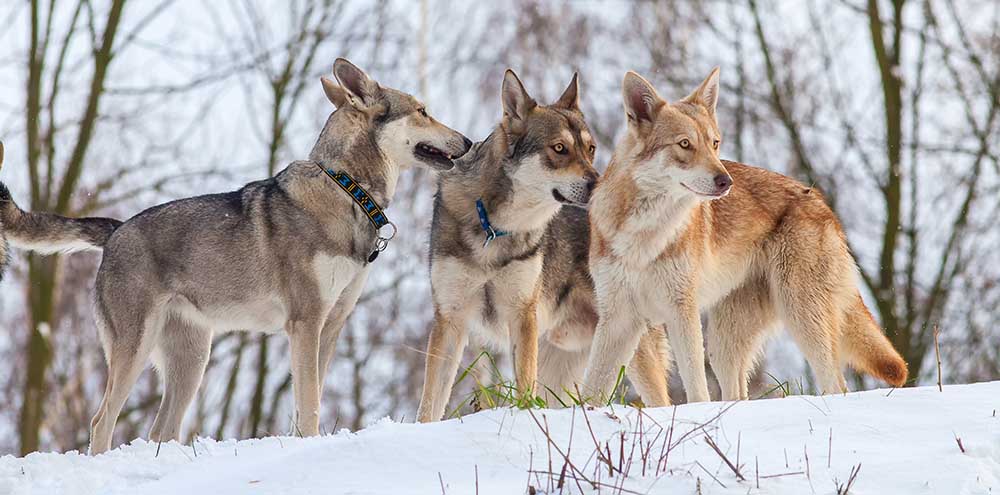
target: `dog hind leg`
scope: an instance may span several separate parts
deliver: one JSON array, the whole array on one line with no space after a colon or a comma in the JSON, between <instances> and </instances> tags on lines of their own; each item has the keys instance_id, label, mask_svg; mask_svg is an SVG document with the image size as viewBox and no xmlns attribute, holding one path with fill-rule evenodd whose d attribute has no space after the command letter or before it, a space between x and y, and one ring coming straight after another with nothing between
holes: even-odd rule
<instances>
[{"instance_id":1,"label":"dog hind leg","mask_svg":"<svg viewBox=\"0 0 1000 495\"><path fill-rule=\"evenodd\" d=\"M162 374L164 381L164 393L159 410L150 433L150 440L154 442L176 440L180 441L180 432L184 416L200 385L208 362L211 348L212 332L206 328L199 327L174 315L168 317L160 338L157 351L160 355Z\"/></svg>"},{"instance_id":2,"label":"dog hind leg","mask_svg":"<svg viewBox=\"0 0 1000 495\"><path fill-rule=\"evenodd\" d=\"M709 331L706 337L710 363L719 382L723 401L749 399L748 382L756 360L770 328L775 324L776 314L765 283L759 280L749 282L730 293L709 312Z\"/></svg>"},{"instance_id":3,"label":"dog hind leg","mask_svg":"<svg viewBox=\"0 0 1000 495\"><path fill-rule=\"evenodd\" d=\"M99 329L106 340L105 349L108 366L108 380L104 396L100 406L92 421L89 451L93 455L105 452L111 448L115 424L131 390L147 363L155 340L163 323L162 308L150 305L150 312L136 311L134 306L115 305L125 311L112 311L109 320L105 322L103 318L97 318ZM99 298L98 305L103 305Z\"/></svg>"},{"instance_id":4,"label":"dog hind leg","mask_svg":"<svg viewBox=\"0 0 1000 495\"><path fill-rule=\"evenodd\" d=\"M574 405L574 399L577 395L577 388L581 387L589 353L589 349L575 351L562 349L542 338L539 342L538 361L538 371L539 395L545 399L548 406L553 408L563 405L569 406Z\"/></svg>"},{"instance_id":5,"label":"dog hind leg","mask_svg":"<svg viewBox=\"0 0 1000 495\"><path fill-rule=\"evenodd\" d=\"M785 323L791 335L804 355L818 381L822 394L845 393L847 389L839 357L839 341L840 329L843 324L844 314L834 303L833 298L829 295L803 289L785 281L772 282L772 296L777 302L778 315Z\"/></svg>"}]
</instances>

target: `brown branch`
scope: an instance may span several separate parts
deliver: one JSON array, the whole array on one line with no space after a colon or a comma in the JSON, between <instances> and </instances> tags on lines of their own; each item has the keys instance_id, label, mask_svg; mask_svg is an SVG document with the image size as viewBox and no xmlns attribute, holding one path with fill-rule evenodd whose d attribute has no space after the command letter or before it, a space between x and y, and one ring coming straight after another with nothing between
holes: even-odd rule
<instances>
[{"instance_id":1,"label":"brown branch","mask_svg":"<svg viewBox=\"0 0 1000 495\"><path fill-rule=\"evenodd\" d=\"M807 151L799 128L792 115L787 103L781 95L781 86L777 79L777 70L771 54L770 46L766 38L756 0L748 0L754 18L756 35L764 58L765 70L770 87L771 105L789 136L799 169L809 183L819 186L831 201L835 203L835 191L821 183Z\"/></svg>"},{"instance_id":2,"label":"brown branch","mask_svg":"<svg viewBox=\"0 0 1000 495\"><path fill-rule=\"evenodd\" d=\"M87 100L86 108L81 119L79 133L57 196L55 207L55 213L66 214L69 210L71 197L82 173L84 166L86 153L90 145L97 118L107 72L112 60L114 40L117 33L124 6L126 0L114 0L110 9L104 31L100 48L94 53L94 71Z\"/></svg>"},{"instance_id":3,"label":"brown branch","mask_svg":"<svg viewBox=\"0 0 1000 495\"><path fill-rule=\"evenodd\" d=\"M903 0L893 0L893 23L892 44L887 46L879 8L878 0L868 0L868 16L873 48L882 83L886 136L887 172L885 185L882 189L886 211L879 262L879 278L875 295L883 325L891 336L900 335L900 350L915 370L920 364L913 362L909 350L909 329L900 329L897 317L895 293L896 251L899 233L901 211L902 93L902 83L899 77L900 43Z\"/></svg>"},{"instance_id":4,"label":"brown branch","mask_svg":"<svg viewBox=\"0 0 1000 495\"><path fill-rule=\"evenodd\" d=\"M717 454L731 470L739 481L744 481L746 480L737 466L732 463L708 434L704 436L705 441Z\"/></svg>"}]
</instances>

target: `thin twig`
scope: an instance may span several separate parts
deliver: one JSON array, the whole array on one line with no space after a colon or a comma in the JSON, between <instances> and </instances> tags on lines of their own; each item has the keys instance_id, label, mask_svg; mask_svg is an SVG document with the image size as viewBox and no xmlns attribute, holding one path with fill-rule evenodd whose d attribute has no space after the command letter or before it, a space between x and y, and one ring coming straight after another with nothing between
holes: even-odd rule
<instances>
[{"instance_id":1,"label":"thin twig","mask_svg":"<svg viewBox=\"0 0 1000 495\"><path fill-rule=\"evenodd\" d=\"M718 478L703 466L699 461L695 461L695 464L698 466L710 476L717 483L724 488L726 488L726 485L721 482Z\"/></svg>"},{"instance_id":2,"label":"thin twig","mask_svg":"<svg viewBox=\"0 0 1000 495\"><path fill-rule=\"evenodd\" d=\"M857 466L852 467L850 475L848 480L846 484L842 485L835 480L836 490L837 495L848 495L850 490L857 478L858 474L861 466L860 462Z\"/></svg>"},{"instance_id":3,"label":"thin twig","mask_svg":"<svg viewBox=\"0 0 1000 495\"><path fill-rule=\"evenodd\" d=\"M809 459L807 450L807 446L804 445L804 454L806 466L806 473L807 479L811 480L810 467Z\"/></svg>"},{"instance_id":4,"label":"thin twig","mask_svg":"<svg viewBox=\"0 0 1000 495\"><path fill-rule=\"evenodd\" d=\"M939 343L939 327L935 324L933 331L934 344L935 348L935 352L937 363L937 383L939 388L939 392L943 392L942 377L942 366L940 354Z\"/></svg>"},{"instance_id":5,"label":"thin twig","mask_svg":"<svg viewBox=\"0 0 1000 495\"><path fill-rule=\"evenodd\" d=\"M705 435L704 439L707 444L716 452L725 463L734 473L738 480L745 481L744 477L741 473L737 466L734 465L711 438L709 435Z\"/></svg>"},{"instance_id":6,"label":"thin twig","mask_svg":"<svg viewBox=\"0 0 1000 495\"><path fill-rule=\"evenodd\" d=\"M828 447L828 468L832 467L831 466L832 454L832 428L831 426L829 434Z\"/></svg>"},{"instance_id":7,"label":"thin twig","mask_svg":"<svg viewBox=\"0 0 1000 495\"><path fill-rule=\"evenodd\" d=\"M760 476L758 475L759 478L764 479L774 478L788 476L801 475L805 473L802 471L797 471L795 472L791 472ZM759 480L758 482L758 489L759 487Z\"/></svg>"},{"instance_id":8,"label":"thin twig","mask_svg":"<svg viewBox=\"0 0 1000 495\"><path fill-rule=\"evenodd\" d=\"M639 495L645 495L640 492L635 491L618 487L617 485L610 484L598 481L593 481L582 477L578 478L571 475L567 475L568 477L591 484L595 488L601 487L617 489L624 493ZM531 471L531 474L537 474L554 476L558 473L538 470L536 471Z\"/></svg>"}]
</instances>

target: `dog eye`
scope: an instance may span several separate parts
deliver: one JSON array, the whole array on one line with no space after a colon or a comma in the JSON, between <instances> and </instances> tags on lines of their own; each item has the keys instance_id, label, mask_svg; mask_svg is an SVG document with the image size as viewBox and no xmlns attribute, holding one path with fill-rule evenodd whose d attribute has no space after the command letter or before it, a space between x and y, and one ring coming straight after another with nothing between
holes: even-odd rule
<instances>
[{"instance_id":1,"label":"dog eye","mask_svg":"<svg viewBox=\"0 0 1000 495\"><path fill-rule=\"evenodd\" d=\"M713 141L713 148L716 150L718 150L720 143L721 142L717 139Z\"/></svg>"},{"instance_id":2,"label":"dog eye","mask_svg":"<svg viewBox=\"0 0 1000 495\"><path fill-rule=\"evenodd\" d=\"M685 149L689 149L691 145L690 141L687 138L683 139L678 143L681 148Z\"/></svg>"},{"instance_id":3,"label":"dog eye","mask_svg":"<svg viewBox=\"0 0 1000 495\"><path fill-rule=\"evenodd\" d=\"M419 114L424 117L428 117L428 115L425 108L421 108L417 110Z\"/></svg>"},{"instance_id":4,"label":"dog eye","mask_svg":"<svg viewBox=\"0 0 1000 495\"><path fill-rule=\"evenodd\" d=\"M596 150L596 146L595 145L591 145L590 144L589 149L590 154L594 154Z\"/></svg>"},{"instance_id":5,"label":"dog eye","mask_svg":"<svg viewBox=\"0 0 1000 495\"><path fill-rule=\"evenodd\" d=\"M565 154L567 151L565 146L561 143L558 143L553 146L554 151L559 154Z\"/></svg>"}]
</instances>

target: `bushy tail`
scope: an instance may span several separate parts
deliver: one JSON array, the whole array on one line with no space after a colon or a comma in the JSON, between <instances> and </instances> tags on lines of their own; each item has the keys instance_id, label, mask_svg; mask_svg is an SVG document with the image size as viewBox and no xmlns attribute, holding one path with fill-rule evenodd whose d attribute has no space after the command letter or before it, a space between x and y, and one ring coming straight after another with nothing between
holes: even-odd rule
<instances>
[{"instance_id":1,"label":"bushy tail","mask_svg":"<svg viewBox=\"0 0 1000 495\"><path fill-rule=\"evenodd\" d=\"M857 293L855 302L849 307L841 340L841 349L849 364L856 369L882 380L896 388L905 384L908 373L906 362L894 348L877 324L861 298Z\"/></svg>"},{"instance_id":2,"label":"bushy tail","mask_svg":"<svg viewBox=\"0 0 1000 495\"><path fill-rule=\"evenodd\" d=\"M71 218L44 212L24 212L13 200L7 187L0 181L0 278L2 278L3 269L8 259L8 244L18 247L47 254L85 250L101 250L113 232L122 222L114 219L93 217L89 218ZM0 143L0 165L2 165L3 148Z\"/></svg>"}]
</instances>

